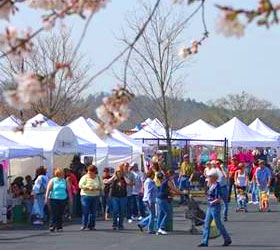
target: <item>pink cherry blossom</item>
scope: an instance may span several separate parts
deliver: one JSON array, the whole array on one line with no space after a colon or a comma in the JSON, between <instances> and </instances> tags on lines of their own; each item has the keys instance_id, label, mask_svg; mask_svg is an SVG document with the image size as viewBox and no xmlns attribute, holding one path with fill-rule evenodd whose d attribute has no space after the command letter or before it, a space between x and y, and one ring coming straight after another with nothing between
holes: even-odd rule
<instances>
[{"instance_id":1,"label":"pink cherry blossom","mask_svg":"<svg viewBox=\"0 0 280 250\"><path fill-rule=\"evenodd\" d=\"M229 37L235 36L238 38L244 36L245 25L240 22L237 16L236 16L232 13L228 11L223 11L217 20L216 27L217 25L217 31L218 33L222 33L224 36Z\"/></svg>"}]
</instances>

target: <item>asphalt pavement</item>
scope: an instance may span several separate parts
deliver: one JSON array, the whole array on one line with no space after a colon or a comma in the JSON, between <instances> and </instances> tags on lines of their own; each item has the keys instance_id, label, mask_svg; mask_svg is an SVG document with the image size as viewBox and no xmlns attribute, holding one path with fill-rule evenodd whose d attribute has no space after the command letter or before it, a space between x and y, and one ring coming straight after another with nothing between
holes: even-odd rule
<instances>
[{"instance_id":1,"label":"asphalt pavement","mask_svg":"<svg viewBox=\"0 0 280 250\"><path fill-rule=\"evenodd\" d=\"M0 229L0 250L79 250L151 250L155 249L164 250L189 250L196 249L201 239L201 235L192 235L187 231L190 227L190 222L184 218L184 207L176 207L174 211L174 231L166 236L149 235L141 232L137 229L137 224L125 224L125 231L113 231L111 228L112 221L98 221L96 227L97 231L79 231L80 227L78 220L64 227L64 232L58 233L50 233L44 227L39 228L30 226L25 226L6 228ZM227 247L228 249L251 250L273 250L280 249L280 212L279 205L273 201L271 205L271 212L267 213L259 213L255 205L249 205L249 213L235 213L235 204L231 204L229 220L225 225L233 240L232 246ZM209 241L209 249L220 249L223 242L222 237ZM199 227L200 231L203 228Z\"/></svg>"}]
</instances>

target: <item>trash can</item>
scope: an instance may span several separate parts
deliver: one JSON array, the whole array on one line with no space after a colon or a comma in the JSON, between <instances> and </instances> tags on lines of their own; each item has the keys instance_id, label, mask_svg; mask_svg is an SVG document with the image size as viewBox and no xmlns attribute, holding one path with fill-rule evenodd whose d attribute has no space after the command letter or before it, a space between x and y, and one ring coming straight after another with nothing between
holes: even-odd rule
<instances>
[{"instance_id":1,"label":"trash can","mask_svg":"<svg viewBox=\"0 0 280 250\"><path fill-rule=\"evenodd\" d=\"M25 223L27 219L26 212L26 210L24 206L22 205L15 205L12 209L12 222L15 223Z\"/></svg>"},{"instance_id":2,"label":"trash can","mask_svg":"<svg viewBox=\"0 0 280 250\"><path fill-rule=\"evenodd\" d=\"M168 223L167 221L166 231L170 232L173 231L173 203L171 198L168 202L168 205L170 213L168 217Z\"/></svg>"}]
</instances>

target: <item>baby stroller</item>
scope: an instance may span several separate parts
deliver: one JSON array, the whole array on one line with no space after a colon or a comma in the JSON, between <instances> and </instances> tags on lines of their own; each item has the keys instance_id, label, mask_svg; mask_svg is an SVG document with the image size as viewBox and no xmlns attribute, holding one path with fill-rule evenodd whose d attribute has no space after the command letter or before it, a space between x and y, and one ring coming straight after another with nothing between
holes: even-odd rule
<instances>
[{"instance_id":1,"label":"baby stroller","mask_svg":"<svg viewBox=\"0 0 280 250\"><path fill-rule=\"evenodd\" d=\"M237 191L237 205L236 212L242 212L240 211L248 212L247 208L247 204L248 198L246 197L248 197L245 189L241 188L238 188Z\"/></svg>"},{"instance_id":2,"label":"baby stroller","mask_svg":"<svg viewBox=\"0 0 280 250\"><path fill-rule=\"evenodd\" d=\"M199 206L198 202L190 195L186 195L186 203L187 207L185 211L185 218L191 220L191 227L189 231L192 234L200 234L199 230L196 227L204 224L205 213Z\"/></svg>"}]
</instances>

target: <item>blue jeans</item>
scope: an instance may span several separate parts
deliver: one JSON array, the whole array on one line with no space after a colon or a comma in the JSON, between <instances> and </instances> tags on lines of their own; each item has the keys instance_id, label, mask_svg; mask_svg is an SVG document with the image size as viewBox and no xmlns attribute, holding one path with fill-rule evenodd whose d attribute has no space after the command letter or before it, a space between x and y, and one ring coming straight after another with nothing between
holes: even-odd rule
<instances>
[{"instance_id":1,"label":"blue jeans","mask_svg":"<svg viewBox=\"0 0 280 250\"><path fill-rule=\"evenodd\" d=\"M121 198L117 197L112 197L111 200L112 204L113 216L113 227L123 228L123 222L126 211L127 205L127 198L125 197Z\"/></svg>"},{"instance_id":2,"label":"blue jeans","mask_svg":"<svg viewBox=\"0 0 280 250\"><path fill-rule=\"evenodd\" d=\"M160 229L165 230L168 221L168 217L170 214L169 205L167 200L163 199L158 199L159 211L157 223L157 227L158 231Z\"/></svg>"},{"instance_id":3,"label":"blue jeans","mask_svg":"<svg viewBox=\"0 0 280 250\"><path fill-rule=\"evenodd\" d=\"M181 176L179 179L179 189L182 191L191 189L190 188L190 186L189 177ZM181 195L180 198L180 203L184 203L186 199L186 196L185 195Z\"/></svg>"},{"instance_id":4,"label":"blue jeans","mask_svg":"<svg viewBox=\"0 0 280 250\"><path fill-rule=\"evenodd\" d=\"M83 215L82 216L82 221L83 227L94 228L95 226L96 217L97 207L99 200L99 196L81 196L81 202Z\"/></svg>"},{"instance_id":5,"label":"blue jeans","mask_svg":"<svg viewBox=\"0 0 280 250\"><path fill-rule=\"evenodd\" d=\"M149 232L153 232L154 230L155 213L155 203L148 204L150 203L146 202L145 201L145 205L147 210L149 214L149 215L142 220L141 221L139 224L140 226L144 227L148 226L148 230Z\"/></svg>"},{"instance_id":6,"label":"blue jeans","mask_svg":"<svg viewBox=\"0 0 280 250\"><path fill-rule=\"evenodd\" d=\"M134 217L138 217L139 215L143 217L145 217L146 216L145 211L145 206L142 200L143 197L139 195L133 195L132 198L132 214Z\"/></svg>"},{"instance_id":7,"label":"blue jeans","mask_svg":"<svg viewBox=\"0 0 280 250\"><path fill-rule=\"evenodd\" d=\"M127 219L131 219L133 208L133 196L131 195L132 196L127 196L127 201L126 206L127 204L126 211L126 215Z\"/></svg>"},{"instance_id":8,"label":"blue jeans","mask_svg":"<svg viewBox=\"0 0 280 250\"><path fill-rule=\"evenodd\" d=\"M63 217L67 201L67 200L50 199L51 215L51 226L56 228L58 229L62 229Z\"/></svg>"},{"instance_id":9,"label":"blue jeans","mask_svg":"<svg viewBox=\"0 0 280 250\"><path fill-rule=\"evenodd\" d=\"M252 198L252 202L258 202L259 200L258 191L257 184L256 182L252 182L251 185Z\"/></svg>"},{"instance_id":10,"label":"blue jeans","mask_svg":"<svg viewBox=\"0 0 280 250\"><path fill-rule=\"evenodd\" d=\"M223 186L220 188L221 196L222 199L224 204L223 203L224 210L223 208L223 213L225 220L228 216L228 194L229 194L227 186L225 186L227 185Z\"/></svg>"},{"instance_id":11,"label":"blue jeans","mask_svg":"<svg viewBox=\"0 0 280 250\"><path fill-rule=\"evenodd\" d=\"M218 204L219 205L209 206L208 207L205 218L203 232L203 239L202 243L206 245L208 245L209 238L210 234L210 228L212 220L214 219L218 230L219 230L225 241L231 241L231 239L224 226L221 221L221 206Z\"/></svg>"}]
</instances>

